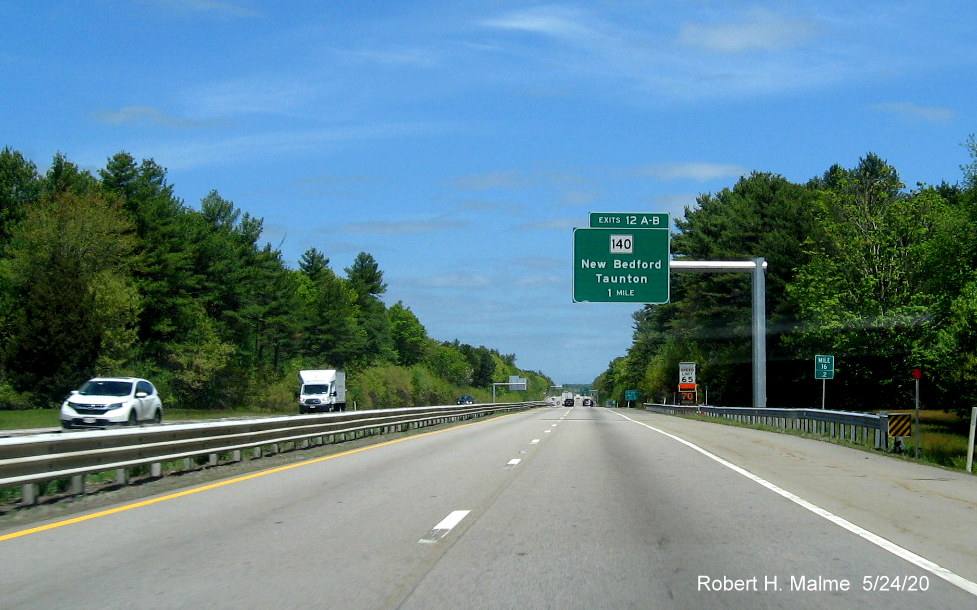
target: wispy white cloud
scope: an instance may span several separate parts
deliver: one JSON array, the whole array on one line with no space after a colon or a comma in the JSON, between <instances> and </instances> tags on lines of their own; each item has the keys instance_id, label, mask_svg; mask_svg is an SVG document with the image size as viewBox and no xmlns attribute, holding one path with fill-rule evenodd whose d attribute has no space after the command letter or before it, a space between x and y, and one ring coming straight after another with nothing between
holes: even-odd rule
<instances>
[{"instance_id":1,"label":"wispy white cloud","mask_svg":"<svg viewBox=\"0 0 977 610\"><path fill-rule=\"evenodd\" d=\"M117 125L137 124L141 123L185 128L192 127L202 127L223 124L223 121L207 120L197 120L173 116L157 108L146 106L130 106L119 109L101 111L94 116L95 120L102 123Z\"/></svg>"},{"instance_id":2,"label":"wispy white cloud","mask_svg":"<svg viewBox=\"0 0 977 610\"><path fill-rule=\"evenodd\" d=\"M946 123L956 118L957 113L951 109L939 107L927 107L909 103L882 103L871 106L876 109L896 114L905 119L914 119L937 123Z\"/></svg>"},{"instance_id":3,"label":"wispy white cloud","mask_svg":"<svg viewBox=\"0 0 977 610\"><path fill-rule=\"evenodd\" d=\"M454 182L457 188L465 190L486 190L500 188L513 188L525 186L527 182L518 171L498 171L483 174L467 176L457 178Z\"/></svg>"},{"instance_id":4,"label":"wispy white cloud","mask_svg":"<svg viewBox=\"0 0 977 610\"><path fill-rule=\"evenodd\" d=\"M241 2L234 2L222 0L161 0L162 3L179 9L215 14L223 17L248 18L261 16L261 12L247 6Z\"/></svg>"},{"instance_id":5,"label":"wispy white cloud","mask_svg":"<svg viewBox=\"0 0 977 610\"><path fill-rule=\"evenodd\" d=\"M184 97L186 105L193 108L195 114L202 116L216 116L221 117L251 114L267 114L288 112L317 100L322 100L329 90L329 86L321 82L313 81L306 76L290 76L286 74L257 74L250 76L204 84L186 93Z\"/></svg>"},{"instance_id":6,"label":"wispy white cloud","mask_svg":"<svg viewBox=\"0 0 977 610\"><path fill-rule=\"evenodd\" d=\"M819 49L826 26L816 19L786 16L768 9L742 9L737 6L711 14L711 19L679 22L677 16L689 12L676 10L674 19L665 7L652 14L604 7L572 8L553 4L515 11L479 23L484 27L524 35L523 39L508 40L510 54L518 54L525 66L542 65L550 88L559 75L583 79L600 78L610 84L607 94L617 90L633 96L636 90L663 99L761 95L820 86L842 80L853 72L835 51L821 53Z\"/></svg>"},{"instance_id":7,"label":"wispy white cloud","mask_svg":"<svg viewBox=\"0 0 977 610\"><path fill-rule=\"evenodd\" d=\"M384 66L398 68L408 67L431 68L438 66L441 62L441 55L430 49L414 47L402 47L397 49L389 48L351 51L344 53L351 57L362 59Z\"/></svg>"},{"instance_id":8,"label":"wispy white cloud","mask_svg":"<svg viewBox=\"0 0 977 610\"><path fill-rule=\"evenodd\" d=\"M636 169L637 174L668 181L677 180L693 180L702 182L730 178L737 178L749 173L749 169L740 165L699 162L676 162L672 163L662 163L649 165Z\"/></svg>"},{"instance_id":9,"label":"wispy white cloud","mask_svg":"<svg viewBox=\"0 0 977 610\"><path fill-rule=\"evenodd\" d=\"M380 181L381 178L362 175L349 175L345 176L339 175L319 175L295 179L293 184L300 185L328 185L343 184L366 183L375 183Z\"/></svg>"},{"instance_id":10,"label":"wispy white cloud","mask_svg":"<svg viewBox=\"0 0 977 610\"><path fill-rule=\"evenodd\" d=\"M518 287L531 288L556 286L566 284L570 281L565 275L556 275L538 276L528 275L526 276L519 276L515 283Z\"/></svg>"},{"instance_id":11,"label":"wispy white cloud","mask_svg":"<svg viewBox=\"0 0 977 610\"><path fill-rule=\"evenodd\" d=\"M572 203L586 203L596 196L585 188L590 184L589 180L579 173L563 172L551 170L530 170L526 171L508 170L501 170L479 174L458 177L453 180L453 185L461 190L518 189L545 186L563 191L560 199Z\"/></svg>"},{"instance_id":12,"label":"wispy white cloud","mask_svg":"<svg viewBox=\"0 0 977 610\"><path fill-rule=\"evenodd\" d=\"M753 9L745 19L720 23L698 23L686 22L681 27L678 38L681 44L722 53L741 53L759 50L766 51L775 51L795 47L814 37L819 27L812 21L785 17L764 9Z\"/></svg>"},{"instance_id":13,"label":"wispy white cloud","mask_svg":"<svg viewBox=\"0 0 977 610\"><path fill-rule=\"evenodd\" d=\"M581 220L578 218L556 218L532 223L516 227L515 229L521 231L537 231L541 230L546 231L564 231L581 225Z\"/></svg>"},{"instance_id":14,"label":"wispy white cloud","mask_svg":"<svg viewBox=\"0 0 977 610\"><path fill-rule=\"evenodd\" d=\"M699 193L686 193L684 194L667 194L657 195L649 198L649 201L666 207L670 209L681 209L685 206L691 206L695 204Z\"/></svg>"},{"instance_id":15,"label":"wispy white cloud","mask_svg":"<svg viewBox=\"0 0 977 610\"><path fill-rule=\"evenodd\" d=\"M168 168L189 168L223 164L244 159L283 155L313 150L320 151L331 145L337 146L342 143L403 137L424 134L444 133L452 129L451 125L411 123L390 124L379 123L360 125L348 125L331 129L276 131L251 134L228 138L216 138L207 140L154 143L150 156L165 160Z\"/></svg>"},{"instance_id":16,"label":"wispy white cloud","mask_svg":"<svg viewBox=\"0 0 977 610\"><path fill-rule=\"evenodd\" d=\"M585 23L587 15L581 11L573 8L554 5L548 5L514 11L499 17L487 19L481 23L485 26L508 30L516 30L561 38L578 40L594 38L598 36L595 30Z\"/></svg>"},{"instance_id":17,"label":"wispy white cloud","mask_svg":"<svg viewBox=\"0 0 977 610\"><path fill-rule=\"evenodd\" d=\"M459 272L460 273L450 273L433 276L416 278L412 280L415 285L430 288L453 288L462 289L481 288L492 284L491 280L487 276L479 274Z\"/></svg>"},{"instance_id":18,"label":"wispy white cloud","mask_svg":"<svg viewBox=\"0 0 977 610\"><path fill-rule=\"evenodd\" d=\"M565 262L556 258L544 256L525 256L517 258L513 261L514 263L527 268L537 270L545 270L558 269L562 270L565 266Z\"/></svg>"},{"instance_id":19,"label":"wispy white cloud","mask_svg":"<svg viewBox=\"0 0 977 610\"><path fill-rule=\"evenodd\" d=\"M352 233L390 235L419 234L437 232L453 229L463 229L468 227L470 223L437 219L432 220L388 221L369 221L343 224L340 228L341 231Z\"/></svg>"},{"instance_id":20,"label":"wispy white cloud","mask_svg":"<svg viewBox=\"0 0 977 610\"><path fill-rule=\"evenodd\" d=\"M517 212L525 207L515 203L494 201L474 199L465 199L458 204L458 210L477 212Z\"/></svg>"},{"instance_id":21,"label":"wispy white cloud","mask_svg":"<svg viewBox=\"0 0 977 610\"><path fill-rule=\"evenodd\" d=\"M568 190L562 194L561 199L564 202L573 205L585 205L600 198L599 194L595 192L573 189L575 190Z\"/></svg>"}]
</instances>

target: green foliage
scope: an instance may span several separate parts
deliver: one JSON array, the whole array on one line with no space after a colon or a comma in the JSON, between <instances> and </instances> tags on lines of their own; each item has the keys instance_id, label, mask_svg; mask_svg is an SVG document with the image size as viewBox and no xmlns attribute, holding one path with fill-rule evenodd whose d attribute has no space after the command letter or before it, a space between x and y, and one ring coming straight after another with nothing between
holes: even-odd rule
<instances>
[{"instance_id":1,"label":"green foliage","mask_svg":"<svg viewBox=\"0 0 977 610\"><path fill-rule=\"evenodd\" d=\"M37 200L40 192L40 178L33 163L24 158L22 154L5 147L0 153L0 241L5 242L9 237L9 226L23 218L26 207L31 203Z\"/></svg>"},{"instance_id":2,"label":"green foliage","mask_svg":"<svg viewBox=\"0 0 977 610\"><path fill-rule=\"evenodd\" d=\"M214 320L206 315L202 308L187 311L193 317L184 324L188 329L185 339L178 343L171 344L165 365L170 373L170 388L181 406L185 408L227 408L233 406L232 397L224 387L222 374L230 365L230 359L235 349L234 345L221 340Z\"/></svg>"},{"instance_id":3,"label":"green foliage","mask_svg":"<svg viewBox=\"0 0 977 610\"><path fill-rule=\"evenodd\" d=\"M970 163L961 166L964 176L964 183L967 188L972 191L977 190L977 135L971 133L965 146L971 159Z\"/></svg>"},{"instance_id":4,"label":"green foliage","mask_svg":"<svg viewBox=\"0 0 977 610\"><path fill-rule=\"evenodd\" d=\"M465 356L471 369L471 385L475 387L489 387L493 381L498 381L495 377L497 363L500 359L498 353L483 346L475 347L455 341L449 344Z\"/></svg>"},{"instance_id":5,"label":"green foliage","mask_svg":"<svg viewBox=\"0 0 977 610\"><path fill-rule=\"evenodd\" d=\"M96 176L82 171L59 153L43 176L19 153L5 147L0 158L0 409L56 405L71 389L93 374L143 376L155 381L168 409L254 409L262 411L295 411L297 371L306 368L345 368L349 375L352 400L383 407L453 402L455 394L487 392L470 386L473 378L489 389L497 351L433 342L416 316L402 302L388 308L380 298L387 289L378 262L362 251L340 277L329 267L330 259L314 247L303 253L296 271L286 267L280 251L259 243L264 223L211 190L194 210L175 197L164 169L151 160L138 161L123 151L111 157Z\"/></svg>"},{"instance_id":6,"label":"green foliage","mask_svg":"<svg viewBox=\"0 0 977 610\"><path fill-rule=\"evenodd\" d=\"M394 346L390 320L385 306L379 297L386 291L386 285L383 281L383 275L376 260L369 254L360 252L351 266L345 269L347 276L347 284L356 296L356 302L360 312L359 326L363 332L365 343L357 361L362 365L395 361L397 357Z\"/></svg>"},{"instance_id":7,"label":"green foliage","mask_svg":"<svg viewBox=\"0 0 977 610\"><path fill-rule=\"evenodd\" d=\"M349 380L348 397L351 401L355 400L359 409L376 409L451 404L457 395L465 392L464 388L457 387L437 376L425 366L415 366L407 367L391 365L381 365L364 369Z\"/></svg>"},{"instance_id":8,"label":"green foliage","mask_svg":"<svg viewBox=\"0 0 977 610\"><path fill-rule=\"evenodd\" d=\"M403 366L412 366L423 361L427 355L428 344L426 330L410 309L398 301L395 305L391 306L388 312L391 325L391 334L397 363Z\"/></svg>"},{"instance_id":9,"label":"green foliage","mask_svg":"<svg viewBox=\"0 0 977 610\"><path fill-rule=\"evenodd\" d=\"M376 260L368 253L360 252L351 266L345 269L348 279L365 303L367 295L376 297L383 294L386 290L386 283L382 281L383 275Z\"/></svg>"},{"instance_id":10,"label":"green foliage","mask_svg":"<svg viewBox=\"0 0 977 610\"><path fill-rule=\"evenodd\" d=\"M867 154L852 170L835 165L805 185L793 184L778 176L755 173L715 195L701 195L696 206L675 222L681 231L672 241L674 255L693 260L734 260L762 256L767 260L768 364L768 403L777 406L814 406L813 355L827 353L835 355L837 375L829 386L833 406L858 410L901 408L911 404L913 384L908 374L913 366L925 367L923 403L961 412L977 401L977 198L976 162L963 166L965 183L905 190L896 170L877 155ZM747 405L751 399L750 281L744 276L683 274L673 278L672 303L636 312L634 340L626 355L613 361L595 383L603 397L621 400L626 389L639 389L646 400L668 399L676 388L678 361L696 361L700 386L709 385L712 404ZM972 135L967 146L972 159L977 159L977 145Z\"/></svg>"},{"instance_id":11,"label":"green foliage","mask_svg":"<svg viewBox=\"0 0 977 610\"><path fill-rule=\"evenodd\" d=\"M905 194L895 170L873 155L868 155L852 171L833 166L822 179L811 182L817 193L819 220L816 231L808 241L811 260L799 269L796 282L789 287L788 294L808 323L791 340L802 354L831 353L845 356L843 372L834 386L842 406L852 408L895 409L911 400L909 384L898 382L930 350L941 316L936 315L942 298L931 292L932 268L943 266L939 257L946 253L949 242L947 215L959 217L932 188Z\"/></svg>"},{"instance_id":12,"label":"green foliage","mask_svg":"<svg viewBox=\"0 0 977 610\"><path fill-rule=\"evenodd\" d=\"M413 406L411 376L409 369L392 365L382 365L367 368L358 373L354 379L349 380L347 401L356 399L358 408L369 409L396 408Z\"/></svg>"},{"instance_id":13,"label":"green foliage","mask_svg":"<svg viewBox=\"0 0 977 610\"><path fill-rule=\"evenodd\" d=\"M459 386L467 386L471 384L472 369L468 361L460 351L449 344L437 344L432 342L428 351L428 356L425 363L432 372L452 384Z\"/></svg>"},{"instance_id":14,"label":"green foliage","mask_svg":"<svg viewBox=\"0 0 977 610\"><path fill-rule=\"evenodd\" d=\"M5 299L11 324L3 355L8 378L18 391L34 390L45 400L53 400L64 393L64 388L76 385L95 370L104 345L105 359L118 358L118 350L129 345L136 312L127 261L134 245L128 234L130 227L116 200L92 190L82 189L77 192L55 190L27 206L23 218L14 225L0 272L12 298ZM71 169L62 163L61 176L73 175Z\"/></svg>"}]
</instances>

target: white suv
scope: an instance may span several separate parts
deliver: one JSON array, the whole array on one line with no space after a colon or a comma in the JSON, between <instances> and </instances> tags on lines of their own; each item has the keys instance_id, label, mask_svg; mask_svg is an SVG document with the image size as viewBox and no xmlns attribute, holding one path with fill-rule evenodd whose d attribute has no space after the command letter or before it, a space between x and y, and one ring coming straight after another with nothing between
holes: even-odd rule
<instances>
[{"instance_id":1,"label":"white suv","mask_svg":"<svg viewBox=\"0 0 977 610\"><path fill-rule=\"evenodd\" d=\"M150 421L158 423L162 420L162 403L154 386L148 380L128 377L101 377L88 380L80 389L72 391L61 407L60 417L62 425L65 429L77 427L103 427L116 424L125 425L135 425L141 421Z\"/></svg>"}]
</instances>

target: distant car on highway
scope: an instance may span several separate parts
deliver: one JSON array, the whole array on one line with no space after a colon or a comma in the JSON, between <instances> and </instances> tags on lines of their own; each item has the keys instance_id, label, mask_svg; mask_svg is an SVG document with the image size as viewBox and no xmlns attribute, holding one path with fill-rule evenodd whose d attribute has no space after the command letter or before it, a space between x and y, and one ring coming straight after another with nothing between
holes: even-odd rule
<instances>
[{"instance_id":1,"label":"distant car on highway","mask_svg":"<svg viewBox=\"0 0 977 610\"><path fill-rule=\"evenodd\" d=\"M473 396L465 394L459 397L456 404L474 404L474 400Z\"/></svg>"},{"instance_id":2,"label":"distant car on highway","mask_svg":"<svg viewBox=\"0 0 977 610\"><path fill-rule=\"evenodd\" d=\"M144 421L161 422L163 415L162 402L154 385L145 379L126 377L101 377L90 379L77 390L73 390L61 406L60 417L63 428L105 427L113 425L134 425Z\"/></svg>"},{"instance_id":3,"label":"distant car on highway","mask_svg":"<svg viewBox=\"0 0 977 610\"><path fill-rule=\"evenodd\" d=\"M564 399L563 403L565 407L573 407L574 405L574 399L572 398L568 398Z\"/></svg>"},{"instance_id":4,"label":"distant car on highway","mask_svg":"<svg viewBox=\"0 0 977 610\"><path fill-rule=\"evenodd\" d=\"M592 407L593 405L593 400L590 398L583 398L582 402L582 406L588 407Z\"/></svg>"}]
</instances>

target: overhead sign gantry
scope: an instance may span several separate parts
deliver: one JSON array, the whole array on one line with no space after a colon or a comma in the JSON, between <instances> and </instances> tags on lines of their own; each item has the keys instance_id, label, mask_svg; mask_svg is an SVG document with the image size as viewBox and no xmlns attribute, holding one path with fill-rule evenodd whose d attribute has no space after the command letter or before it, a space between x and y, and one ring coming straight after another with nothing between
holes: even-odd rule
<instances>
[{"instance_id":1,"label":"overhead sign gantry","mask_svg":"<svg viewBox=\"0 0 977 610\"><path fill-rule=\"evenodd\" d=\"M752 277L753 393L753 407L766 407L766 353L765 272L767 264L763 258L754 258L748 261L704 261L670 260L669 214L657 213L590 213L590 228L574 228L573 302L618 302L652 304L668 303L670 296L669 274L671 270L697 272L750 272Z\"/></svg>"}]
</instances>

